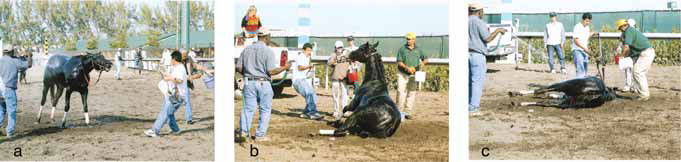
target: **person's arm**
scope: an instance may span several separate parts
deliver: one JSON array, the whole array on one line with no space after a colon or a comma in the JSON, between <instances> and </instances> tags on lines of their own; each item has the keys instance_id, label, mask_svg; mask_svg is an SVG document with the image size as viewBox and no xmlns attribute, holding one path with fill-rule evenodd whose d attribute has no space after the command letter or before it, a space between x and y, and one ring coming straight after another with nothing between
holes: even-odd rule
<instances>
[{"instance_id":1,"label":"person's arm","mask_svg":"<svg viewBox=\"0 0 681 162\"><path fill-rule=\"evenodd\" d=\"M549 37L548 33L548 29L549 25L547 25L549 24L545 25L545 29L543 35L543 40L545 44L545 47L548 46L548 37Z\"/></svg>"},{"instance_id":2,"label":"person's arm","mask_svg":"<svg viewBox=\"0 0 681 162\"><path fill-rule=\"evenodd\" d=\"M240 58L237 58L236 68L237 72L241 73L242 75L243 73L243 64L244 52L248 49L244 49L241 53L239 57Z\"/></svg>"},{"instance_id":3,"label":"person's arm","mask_svg":"<svg viewBox=\"0 0 681 162\"><path fill-rule=\"evenodd\" d=\"M410 68L403 62L402 58L403 54L404 56L402 48L400 48L397 53L396 59L398 66L398 67L406 70L409 72L410 72Z\"/></svg>"},{"instance_id":4,"label":"person's arm","mask_svg":"<svg viewBox=\"0 0 681 162\"><path fill-rule=\"evenodd\" d=\"M486 38L485 41L487 43L492 41L499 33L503 34L508 31L504 28L497 28L496 30L489 35L490 36Z\"/></svg>"},{"instance_id":5,"label":"person's arm","mask_svg":"<svg viewBox=\"0 0 681 162\"><path fill-rule=\"evenodd\" d=\"M177 84L177 83L181 83L184 81L180 78L177 78L173 76L170 74L166 73L162 73L164 77L163 80L170 81L171 81Z\"/></svg>"},{"instance_id":6,"label":"person's arm","mask_svg":"<svg viewBox=\"0 0 681 162\"><path fill-rule=\"evenodd\" d=\"M332 66L336 65L336 61L335 57L336 55L334 54L332 55L331 55L327 61L327 64L331 66Z\"/></svg>"},{"instance_id":7,"label":"person's arm","mask_svg":"<svg viewBox=\"0 0 681 162\"><path fill-rule=\"evenodd\" d=\"M560 45L561 49L563 49L563 45L565 41L566 36L565 35L565 31L563 26L561 22L559 25L560 25L561 36L561 40Z\"/></svg>"},{"instance_id":8,"label":"person's arm","mask_svg":"<svg viewBox=\"0 0 681 162\"><path fill-rule=\"evenodd\" d=\"M586 47L580 43L580 39L579 35L580 35L584 34L582 32L584 31L579 31L579 29L575 27L573 30L574 31L578 31L572 36L576 39L574 41L577 46L582 49L587 53L591 53L591 52L588 47ZM584 38L587 39L589 38ZM589 34L588 36L590 36Z\"/></svg>"},{"instance_id":9,"label":"person's arm","mask_svg":"<svg viewBox=\"0 0 681 162\"><path fill-rule=\"evenodd\" d=\"M27 70L28 68L28 61L24 61L19 59L16 59L17 68L20 70Z\"/></svg>"},{"instance_id":10,"label":"person's arm","mask_svg":"<svg viewBox=\"0 0 681 162\"><path fill-rule=\"evenodd\" d=\"M266 64L269 68L268 73L270 75L276 75L290 68L291 64L288 62L287 61L283 67L276 67L275 58L274 59L274 54L269 48L265 48L267 49L263 49L267 52L265 54L268 56L266 60Z\"/></svg>"}]
</instances>

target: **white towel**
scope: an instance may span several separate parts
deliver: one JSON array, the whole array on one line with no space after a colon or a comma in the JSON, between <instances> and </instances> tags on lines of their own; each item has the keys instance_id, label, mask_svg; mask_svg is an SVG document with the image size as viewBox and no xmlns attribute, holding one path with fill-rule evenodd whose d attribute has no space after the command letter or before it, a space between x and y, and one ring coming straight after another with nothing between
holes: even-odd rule
<instances>
[{"instance_id":1,"label":"white towel","mask_svg":"<svg viewBox=\"0 0 681 162\"><path fill-rule=\"evenodd\" d=\"M631 57L624 57L619 60L619 66L620 70L623 70L627 68L633 68L633 59L632 61Z\"/></svg>"}]
</instances>

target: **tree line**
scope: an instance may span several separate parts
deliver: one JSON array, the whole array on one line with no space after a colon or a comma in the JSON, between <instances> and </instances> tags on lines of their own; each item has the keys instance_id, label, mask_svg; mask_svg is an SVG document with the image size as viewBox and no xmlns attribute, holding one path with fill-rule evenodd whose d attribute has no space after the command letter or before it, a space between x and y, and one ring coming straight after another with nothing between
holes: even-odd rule
<instances>
[{"instance_id":1,"label":"tree line","mask_svg":"<svg viewBox=\"0 0 681 162\"><path fill-rule=\"evenodd\" d=\"M157 4L150 4L142 2L126 1L77 1L55 0L24 1L0 0L0 30L2 30L3 41L25 47L42 47L45 43L49 44L50 48L59 47L72 50L76 48L76 41L81 40L87 40L87 49L97 49L98 39L107 38L113 40L108 44L112 48L128 48L127 41L129 35L148 35L147 45L154 47L159 47L159 36L164 33L177 32L180 9L177 1L162 1ZM213 1L190 1L190 31L214 30Z\"/></svg>"}]
</instances>

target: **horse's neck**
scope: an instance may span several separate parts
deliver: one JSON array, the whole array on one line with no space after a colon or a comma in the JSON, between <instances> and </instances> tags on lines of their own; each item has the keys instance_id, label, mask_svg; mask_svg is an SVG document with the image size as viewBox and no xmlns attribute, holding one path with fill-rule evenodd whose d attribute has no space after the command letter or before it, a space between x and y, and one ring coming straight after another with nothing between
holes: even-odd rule
<instances>
[{"instance_id":1,"label":"horse's neck","mask_svg":"<svg viewBox=\"0 0 681 162\"><path fill-rule=\"evenodd\" d=\"M385 83L385 74L382 62L381 62L380 58L375 58L377 57L373 56L372 57L368 63L367 64L366 68L365 81L379 80L380 81Z\"/></svg>"}]
</instances>

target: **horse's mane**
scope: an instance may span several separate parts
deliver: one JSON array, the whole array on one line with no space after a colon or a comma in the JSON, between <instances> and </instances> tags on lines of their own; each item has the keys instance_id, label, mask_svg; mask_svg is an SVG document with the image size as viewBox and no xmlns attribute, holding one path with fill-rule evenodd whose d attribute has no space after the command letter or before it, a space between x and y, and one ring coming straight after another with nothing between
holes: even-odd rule
<instances>
[{"instance_id":1,"label":"horse's mane","mask_svg":"<svg viewBox=\"0 0 681 162\"><path fill-rule=\"evenodd\" d=\"M387 83L385 77L385 72L381 57L381 55L377 53L373 53L370 57L368 62L367 63L368 67L367 72L365 75L365 81L378 80L382 82L383 83Z\"/></svg>"}]
</instances>

